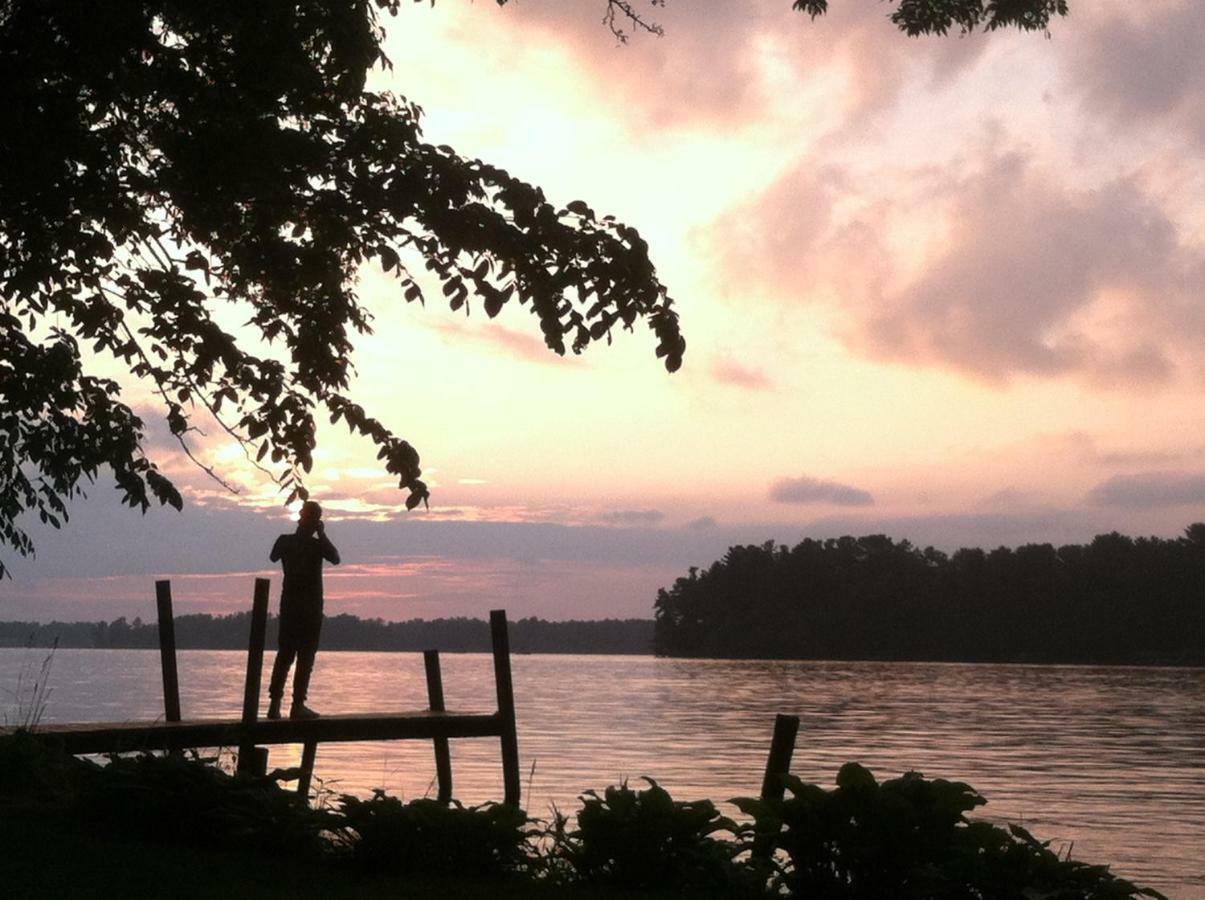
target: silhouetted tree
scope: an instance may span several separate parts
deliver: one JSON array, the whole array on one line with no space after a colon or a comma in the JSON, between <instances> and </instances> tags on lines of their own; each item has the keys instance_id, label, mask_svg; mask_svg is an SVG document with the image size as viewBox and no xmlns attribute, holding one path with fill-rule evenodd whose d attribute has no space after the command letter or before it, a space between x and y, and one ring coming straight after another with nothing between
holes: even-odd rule
<instances>
[{"instance_id":1,"label":"silhouetted tree","mask_svg":"<svg viewBox=\"0 0 1205 900\"><path fill-rule=\"evenodd\" d=\"M530 308L553 352L578 351L643 318L656 334L658 354L672 372L685 351L676 314L637 231L576 201L558 209L534 187L493 166L423 142L418 108L400 97L364 90L366 72L385 59L375 10L396 11L400 0L365 3L186 3L152 0L98 6L30 0L6 3L0 13L0 82L5 117L0 142L0 540L27 554L32 544L15 519L26 510L57 526L66 517L65 501L107 464L128 504L145 509L154 499L180 508L181 495L144 454L143 423L121 399L118 383L88 370L80 346L115 359L159 393L171 432L186 447L192 411L204 407L260 459L276 463L279 483L304 498L301 476L311 467L318 410L371 439L413 506L426 497L417 451L347 397L353 334L371 328L353 287L358 268L371 260L396 277L405 301L423 300L423 289L410 267L425 268L453 309L466 308L472 294L490 318L512 301ZM247 321L258 341L227 331L217 311L226 305Z\"/></svg>"},{"instance_id":2,"label":"silhouetted tree","mask_svg":"<svg viewBox=\"0 0 1205 900\"><path fill-rule=\"evenodd\" d=\"M878 535L803 541L796 546L735 546L705 571L694 568L656 596L654 636L657 653L674 656L860 659L1205 664L1205 525L1194 524L1181 539L1131 538L1116 533L1098 536L1088 545L1035 544L994 550L962 549L950 556Z\"/></svg>"},{"instance_id":3,"label":"silhouetted tree","mask_svg":"<svg viewBox=\"0 0 1205 900\"><path fill-rule=\"evenodd\" d=\"M0 343L0 541L27 555L33 546L17 519L27 512L57 527L67 518L66 502L107 465L126 503L145 511L154 500L180 508L181 495L144 452L144 423L122 399L119 382L98 374L106 356L157 392L171 432L187 453L193 413L204 408L260 462L268 460L288 498L305 497L319 412L370 438L412 507L427 498L416 450L348 397L353 333L370 331L370 317L354 293L356 272L370 260L395 277L404 301L422 301L425 291L413 271L422 267L455 311L475 300L490 318L512 301L530 308L550 350L575 352L643 319L656 334L656 352L671 372L680 365L685 347L673 305L636 230L577 201L555 207L540 190L496 167L423 141L418 106L391 94L364 90L366 73L385 59L377 11L396 12L402 1L254 3L141 0L104 5L8 0L0 9ZM908 34L1009 25L1039 29L1066 4L1052 0L901 0L891 17ZM656 31L628 0L606 0L606 19L615 32L623 19ZM795 8L815 16L826 11L824 0L796 0ZM252 337L226 329L230 312L246 322ZM84 361L83 346L103 362Z\"/></svg>"}]
</instances>

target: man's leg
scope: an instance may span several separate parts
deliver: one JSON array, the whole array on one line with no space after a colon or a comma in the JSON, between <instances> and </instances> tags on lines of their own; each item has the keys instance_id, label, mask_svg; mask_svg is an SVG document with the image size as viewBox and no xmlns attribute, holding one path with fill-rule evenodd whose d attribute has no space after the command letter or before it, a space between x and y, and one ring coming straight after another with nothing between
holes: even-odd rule
<instances>
[{"instance_id":1,"label":"man's leg","mask_svg":"<svg viewBox=\"0 0 1205 900\"><path fill-rule=\"evenodd\" d=\"M277 654L274 663L269 686L269 718L279 718L281 702L289 670L298 654L297 636L291 622L282 616L280 623ZM295 682L300 673L300 662L294 678Z\"/></svg>"},{"instance_id":2,"label":"man's leg","mask_svg":"<svg viewBox=\"0 0 1205 900\"><path fill-rule=\"evenodd\" d=\"M290 715L296 717L306 717L314 714L305 705L319 641L322 622L322 616L320 612L307 623L304 634L299 634L297 641L297 664L293 681L293 703Z\"/></svg>"}]
</instances>

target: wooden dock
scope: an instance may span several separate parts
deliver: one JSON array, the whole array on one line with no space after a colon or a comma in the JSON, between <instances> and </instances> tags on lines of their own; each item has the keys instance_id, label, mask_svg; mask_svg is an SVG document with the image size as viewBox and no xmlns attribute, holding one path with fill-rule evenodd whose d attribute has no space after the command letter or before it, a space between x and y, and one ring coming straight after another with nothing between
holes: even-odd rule
<instances>
[{"instance_id":1,"label":"wooden dock","mask_svg":"<svg viewBox=\"0 0 1205 900\"><path fill-rule=\"evenodd\" d=\"M504 804L519 805L520 779L507 621L504 610L490 611L490 622L497 705L492 713L451 712L445 709L438 650L423 652L429 708L416 711L324 715L310 719L260 720L259 712L269 589L269 579L258 578L254 589L242 718L183 720L180 704L170 581L157 581L156 590L165 717L151 722L49 724L37 726L36 731L71 754L79 755L237 747L239 772L263 774L267 769L268 745L303 744L298 793L307 797L319 743L404 740L432 740L440 801L451 801L453 793L449 739L492 737L500 739ZM16 730L0 728L0 736Z\"/></svg>"},{"instance_id":2,"label":"wooden dock","mask_svg":"<svg viewBox=\"0 0 1205 900\"><path fill-rule=\"evenodd\" d=\"M43 724L35 731L74 755L151 751L169 751L205 747L236 747L248 740L254 745L275 745L367 741L501 737L505 725L499 714L471 714L423 710L410 712L326 715L314 719L261 720L248 727L239 719L168 722ZM0 728L0 735L16 730Z\"/></svg>"}]
</instances>

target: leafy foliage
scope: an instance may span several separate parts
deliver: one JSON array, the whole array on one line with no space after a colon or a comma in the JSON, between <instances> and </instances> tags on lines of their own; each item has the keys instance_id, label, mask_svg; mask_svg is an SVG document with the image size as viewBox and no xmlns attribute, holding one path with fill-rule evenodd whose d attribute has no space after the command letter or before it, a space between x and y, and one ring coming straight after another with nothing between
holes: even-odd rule
<instances>
[{"instance_id":1,"label":"leafy foliage","mask_svg":"<svg viewBox=\"0 0 1205 900\"><path fill-rule=\"evenodd\" d=\"M738 851L734 842L713 838L717 832L736 830L735 823L719 814L712 801L677 802L652 779L646 778L649 788L634 791L625 784L607 787L601 796L594 791L585 791L577 817L577 829L564 835L556 849L560 857L568 861L579 877L586 881L635 888L683 887L699 891L731 891L731 896L739 892L740 878L732 859Z\"/></svg>"},{"instance_id":2,"label":"leafy foliage","mask_svg":"<svg viewBox=\"0 0 1205 900\"><path fill-rule=\"evenodd\" d=\"M261 777L234 775L192 756L143 754L129 757L114 757L105 765L89 764L80 780L79 805L81 815L101 828L145 839L321 857L329 848L323 833L336 824L336 818L328 811L299 804L295 792L283 789L276 780L282 773Z\"/></svg>"},{"instance_id":3,"label":"leafy foliage","mask_svg":"<svg viewBox=\"0 0 1205 900\"><path fill-rule=\"evenodd\" d=\"M945 35L954 27L966 34L981 28L988 31L1011 27L1029 31L1046 30L1052 17L1068 15L1068 0L898 0L898 4L890 17L892 22L909 36L928 34ZM828 0L794 0L793 8L814 17L827 13Z\"/></svg>"},{"instance_id":4,"label":"leafy foliage","mask_svg":"<svg viewBox=\"0 0 1205 900\"><path fill-rule=\"evenodd\" d=\"M970 785L941 779L927 780L915 771L880 784L858 763L848 763L838 772L836 789L829 791L787 775L783 780L790 795L782 800L741 798L734 801L742 811L754 817L754 834L784 853L774 885L795 896L833 900L872 900L884 897L921 900L945 898L1045 897L1084 900L1162 896L1156 891L1139 888L1110 874L1105 866L1093 866L1060 857L1018 825L1004 829L984 821L969 821L965 814L986 802Z\"/></svg>"},{"instance_id":5,"label":"leafy foliage","mask_svg":"<svg viewBox=\"0 0 1205 900\"><path fill-rule=\"evenodd\" d=\"M523 868L536 855L531 840L535 833L525 812L516 807L492 803L471 807L421 797L406 803L379 790L367 801L346 794L338 800L339 836L350 851L353 864L364 869L402 874L437 874L482 877L511 874Z\"/></svg>"},{"instance_id":6,"label":"leafy foliage","mask_svg":"<svg viewBox=\"0 0 1205 900\"><path fill-rule=\"evenodd\" d=\"M669 371L680 366L685 346L675 312L637 231L577 200L561 208L509 172L423 141L419 107L399 97L364 90L368 69L385 63L376 9L396 12L401 0L335 5L312 0L283 4L206 3L142 0L107 8L17 0L0 12L0 73L7 127L0 133L0 496L0 540L24 554L33 546L15 520L27 510L56 526L67 517L66 501L108 466L126 503L145 511L153 500L180 507L181 495L144 454L145 423L124 403L118 382L92 373L82 349L127 369L159 395L171 433L185 448L195 412L206 409L260 461L270 461L289 496L305 498L319 412L370 439L414 506L427 498L415 449L348 397L353 335L371 331L370 315L354 293L357 270L371 261L395 277L405 302L424 300L418 265L454 310L468 311L472 296L490 318L512 301L532 311L550 349L563 355L646 320ZM245 321L244 332L227 330L232 314ZM420 412L401 389L401 410Z\"/></svg>"},{"instance_id":7,"label":"leafy foliage","mask_svg":"<svg viewBox=\"0 0 1205 900\"><path fill-rule=\"evenodd\" d=\"M0 814L12 815L23 809L56 810L70 819L133 840L289 854L360 870L408 875L527 878L548 882L598 884L646 890L682 891L692 896L799 896L817 900L1044 897L1053 900L1132 900L1163 895L1111 875L1107 867L1062 858L1020 826L1000 827L965 817L985 801L970 785L908 774L879 784L868 770L853 762L841 767L835 789L829 791L787 776L785 800L738 798L732 802L754 821L748 826L721 816L710 801L678 802L650 778L647 790L631 790L626 784L584 793L573 832L561 815L549 826L515 808L492 803L470 808L423 798L406 803L379 792L367 801L345 795L333 809L313 809L276 783L292 773L278 772L266 778L227 774L200 757L144 755L111 759L106 766L73 758L43 736L21 730L0 737ZM756 846L771 850L769 857L753 852Z\"/></svg>"}]
</instances>

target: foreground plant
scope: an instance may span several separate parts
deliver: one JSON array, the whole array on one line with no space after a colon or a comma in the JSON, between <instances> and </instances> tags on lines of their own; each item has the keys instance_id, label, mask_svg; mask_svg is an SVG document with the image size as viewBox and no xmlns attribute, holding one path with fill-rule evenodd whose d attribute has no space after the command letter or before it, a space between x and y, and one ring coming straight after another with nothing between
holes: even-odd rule
<instances>
[{"instance_id":1,"label":"foreground plant","mask_svg":"<svg viewBox=\"0 0 1205 900\"><path fill-rule=\"evenodd\" d=\"M652 780L640 791L621 785L583 793L572 831L569 818L558 814L551 824L530 818L518 807L493 804L472 807L426 799L404 802L378 791L368 800L344 795L331 809L312 809L279 784L290 772L264 777L231 776L201 757L145 755L112 759L106 766L75 759L33 733L0 734L0 815L61 816L66 823L139 842L242 849L393 875L507 880L593 885L733 898L771 895L826 900L1128 900L1164 895L1112 875L1107 868L1061 857L1018 825L1003 827L965 817L986 801L969 785L910 773L881 783L855 762L843 766L832 791L786 777L788 796L780 800L743 798L732 801L753 820L743 825L721 815L711 801L679 802Z\"/></svg>"},{"instance_id":2,"label":"foreground plant","mask_svg":"<svg viewBox=\"0 0 1205 900\"><path fill-rule=\"evenodd\" d=\"M636 888L688 888L701 891L725 891L733 895L748 892L746 868L733 861L740 848L734 841L716 838L720 832L736 833L736 823L720 814L711 801L677 802L651 778L646 778L649 788L636 791L623 784L606 788L601 795L591 790L582 795L583 804L576 814L577 830L564 833L554 850L584 881Z\"/></svg>"},{"instance_id":3,"label":"foreground plant","mask_svg":"<svg viewBox=\"0 0 1205 900\"><path fill-rule=\"evenodd\" d=\"M842 900L965 898L1064 898L1068 900L1117 900L1138 897L1163 897L1158 891L1140 888L1110 873L1107 866L1095 866L1060 857L1017 824L1002 828L988 822L967 820L966 814L987 801L966 783L926 779L916 771L879 784L869 770L855 763L846 763L837 775L837 787L830 791L788 775L783 779L790 796L780 800L741 798L732 801L755 821L748 846L759 845L779 853L772 863L776 870L771 887L800 897Z\"/></svg>"},{"instance_id":4,"label":"foreground plant","mask_svg":"<svg viewBox=\"0 0 1205 900\"><path fill-rule=\"evenodd\" d=\"M345 794L338 802L338 840L349 852L352 865L370 870L409 875L416 874L459 875L479 878L508 875L525 870L535 857L533 822L521 808L492 803L467 808L456 801L447 804L423 797L406 803L379 790L367 801Z\"/></svg>"}]
</instances>

